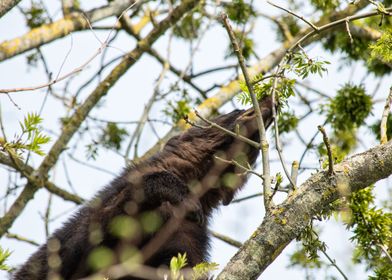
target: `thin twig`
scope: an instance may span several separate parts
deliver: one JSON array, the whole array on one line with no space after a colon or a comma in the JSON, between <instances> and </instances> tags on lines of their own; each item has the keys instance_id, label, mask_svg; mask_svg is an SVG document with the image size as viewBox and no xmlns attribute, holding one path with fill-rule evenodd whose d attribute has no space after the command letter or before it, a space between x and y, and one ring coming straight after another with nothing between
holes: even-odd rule
<instances>
[{"instance_id":1,"label":"thin twig","mask_svg":"<svg viewBox=\"0 0 392 280\"><path fill-rule=\"evenodd\" d=\"M387 131L387 124L388 116L390 113L390 108L392 100L392 86L391 86L389 94L386 100L382 116L381 121L380 128L381 144L384 144L388 142Z\"/></svg>"},{"instance_id":2,"label":"thin twig","mask_svg":"<svg viewBox=\"0 0 392 280\"><path fill-rule=\"evenodd\" d=\"M231 204L236 203L237 203L247 200L251 199L256 197L263 196L263 193L261 192L259 193L253 194L251 195L236 199L231 202Z\"/></svg>"},{"instance_id":3,"label":"thin twig","mask_svg":"<svg viewBox=\"0 0 392 280\"><path fill-rule=\"evenodd\" d=\"M327 30L340 25L344 23L349 22L355 21L361 19L370 17L375 16L379 14L379 13L378 9L377 11L373 11L357 15L354 15L343 18L326 24L320 27L318 27L318 30L313 30L302 37L297 41L289 48L288 48L286 53L293 53L296 48L309 38L310 38L316 34L316 33L320 33ZM385 9L386 13L392 11L392 7Z\"/></svg>"},{"instance_id":4,"label":"thin twig","mask_svg":"<svg viewBox=\"0 0 392 280\"><path fill-rule=\"evenodd\" d=\"M298 173L299 165L298 161L294 160L296 161L293 161L292 165L291 174L291 178L295 185L296 185L297 181Z\"/></svg>"},{"instance_id":5,"label":"thin twig","mask_svg":"<svg viewBox=\"0 0 392 280\"><path fill-rule=\"evenodd\" d=\"M221 18L227 31L235 53L236 53L246 84L248 88L255 112L259 135L260 140L260 144L262 156L263 166L263 175L264 179L263 182L264 202L266 211L268 212L273 204L271 200L271 181L270 174L269 155L268 148L269 150L269 145L267 140L265 126L262 117L259 105L255 94L253 88L244 60L242 53L228 19L227 15L225 13L221 13Z\"/></svg>"},{"instance_id":6,"label":"thin twig","mask_svg":"<svg viewBox=\"0 0 392 280\"><path fill-rule=\"evenodd\" d=\"M15 234L7 232L5 235L5 237L28 243L34 246L40 246L40 244L39 243L35 241L24 237L17 234Z\"/></svg>"},{"instance_id":7,"label":"thin twig","mask_svg":"<svg viewBox=\"0 0 392 280\"><path fill-rule=\"evenodd\" d=\"M345 24L346 30L348 34L350 41L351 46L354 42L352 35L350 30L349 21L346 21Z\"/></svg>"},{"instance_id":8,"label":"thin twig","mask_svg":"<svg viewBox=\"0 0 392 280\"><path fill-rule=\"evenodd\" d=\"M189 76L185 74L185 70L182 71L178 69L171 64L169 62L169 67L170 71L177 75L178 77L188 84L200 94L203 98L207 98L206 93L206 91L200 88L192 81L192 77ZM137 32L135 27L132 24L130 20L129 16L125 16L121 19L121 23L125 31L139 41L141 40L140 32ZM146 51L163 65L168 62L167 61L167 60L159 54L159 52L151 46L148 47L150 48Z\"/></svg>"},{"instance_id":9,"label":"thin twig","mask_svg":"<svg viewBox=\"0 0 392 280\"><path fill-rule=\"evenodd\" d=\"M194 74L189 75L190 78L195 78L208 74L219 71L233 69L231 68L235 68L239 65L235 64L233 65L228 65L224 66L216 67L210 69L204 70Z\"/></svg>"},{"instance_id":10,"label":"thin twig","mask_svg":"<svg viewBox=\"0 0 392 280\"><path fill-rule=\"evenodd\" d=\"M242 246L242 243L227 236L211 230L209 230L210 234L216 238L234 247L239 248Z\"/></svg>"},{"instance_id":11,"label":"thin twig","mask_svg":"<svg viewBox=\"0 0 392 280\"><path fill-rule=\"evenodd\" d=\"M262 179L263 179L263 176L260 174L256 172L250 168L248 168L244 166L235 160L234 159L230 160L227 160L217 156L213 156L217 159L225 163L227 163L235 166L241 169L246 173L253 174L257 176Z\"/></svg>"},{"instance_id":12,"label":"thin twig","mask_svg":"<svg viewBox=\"0 0 392 280\"><path fill-rule=\"evenodd\" d=\"M297 188L296 187L296 186L292 179L290 174L286 166L282 148L279 135L278 116L277 112L276 111L275 106L273 103L272 110L274 123L274 127L275 133L274 132L276 146L276 150L277 150L280 161L286 176L290 183L293 189ZM277 78L274 78L273 85L271 90L271 94L273 102L274 103L276 97L275 96L278 80ZM279 64L279 65L276 72L276 76L278 76L281 68L283 64Z\"/></svg>"},{"instance_id":13,"label":"thin twig","mask_svg":"<svg viewBox=\"0 0 392 280\"><path fill-rule=\"evenodd\" d=\"M306 155L310 148L311 149L313 147L313 143L320 131L316 130L312 137L309 141L305 146L305 149L302 154L299 161L299 167L301 168L303 161L304 160ZM326 120L323 124L323 127L327 122Z\"/></svg>"},{"instance_id":14,"label":"thin twig","mask_svg":"<svg viewBox=\"0 0 392 280\"><path fill-rule=\"evenodd\" d=\"M83 63L68 73L61 76L59 76L52 80L46 83L35 86L17 88L5 89L0 89L0 94L7 94L16 92L31 91L51 86L76 74L84 70L98 55L102 53L103 50L109 46L108 43L111 37L111 33L116 29L113 27L109 33L106 39L102 43L95 53L88 59ZM120 16L117 20L116 24L118 23L123 14L133 7L133 6L137 4L138 0L136 0L133 4L128 7ZM84 17L88 24L91 30L92 30L91 24L87 17ZM65 62L64 60L61 66L62 67ZM68 51L66 58L68 57L69 53Z\"/></svg>"},{"instance_id":15,"label":"thin twig","mask_svg":"<svg viewBox=\"0 0 392 280\"><path fill-rule=\"evenodd\" d=\"M216 128L235 138L240 140L254 147L259 149L260 148L260 144L250 139L239 134L239 132L233 132L211 121L205 118L200 114L196 111L194 111L197 117L198 117L202 120L208 124L212 127Z\"/></svg>"},{"instance_id":16,"label":"thin twig","mask_svg":"<svg viewBox=\"0 0 392 280\"><path fill-rule=\"evenodd\" d=\"M391 263L392 263L392 257L389 253L385 245L379 244L377 244L381 249L384 253Z\"/></svg>"},{"instance_id":17,"label":"thin twig","mask_svg":"<svg viewBox=\"0 0 392 280\"><path fill-rule=\"evenodd\" d=\"M329 256L326 252L326 250L320 250L329 261L331 264L331 265L335 267L345 280L348 280L349 279L342 270L336 263L336 261Z\"/></svg>"},{"instance_id":18,"label":"thin twig","mask_svg":"<svg viewBox=\"0 0 392 280\"><path fill-rule=\"evenodd\" d=\"M315 25L309 21L304 18L304 17L297 14L290 10L280 6L276 4L271 2L272 1L268 1L266 2L273 6L282 10L294 16L303 21L316 31L319 31L319 28Z\"/></svg>"},{"instance_id":19,"label":"thin twig","mask_svg":"<svg viewBox=\"0 0 392 280\"><path fill-rule=\"evenodd\" d=\"M52 200L53 196L50 192L47 205L44 217L43 216L44 220L45 232L46 238L48 238L50 234L49 226L51 211L52 204Z\"/></svg>"},{"instance_id":20,"label":"thin twig","mask_svg":"<svg viewBox=\"0 0 392 280\"><path fill-rule=\"evenodd\" d=\"M318 130L322 133L323 137L323 140L327 150L329 166L328 173L329 175L333 175L334 173L333 165L334 165L333 161L332 152L329 140L326 132L323 126L319 125L318 128Z\"/></svg>"}]
</instances>

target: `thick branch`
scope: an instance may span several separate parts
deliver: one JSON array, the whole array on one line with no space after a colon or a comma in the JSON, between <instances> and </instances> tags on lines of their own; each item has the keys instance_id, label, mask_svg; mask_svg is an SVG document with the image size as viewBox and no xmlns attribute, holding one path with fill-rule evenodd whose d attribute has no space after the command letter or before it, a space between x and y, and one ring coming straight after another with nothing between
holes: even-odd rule
<instances>
[{"instance_id":1,"label":"thick branch","mask_svg":"<svg viewBox=\"0 0 392 280\"><path fill-rule=\"evenodd\" d=\"M15 170L19 170L19 168L23 168L23 172L21 172L21 176L26 175L30 177L33 176L34 168L29 165L27 165L22 161L16 158L12 160L9 156L2 152L0 152L0 164L8 166L15 169ZM80 204L84 202L84 199L74 194L68 192L57 186L53 183L49 181L47 181L43 183L43 187L47 189L49 192L57 195L67 201L71 201L77 204ZM16 167L14 161L16 161Z\"/></svg>"},{"instance_id":2,"label":"thick branch","mask_svg":"<svg viewBox=\"0 0 392 280\"><path fill-rule=\"evenodd\" d=\"M111 16L120 14L124 10L132 4L135 0L115 0L106 6L94 9L86 13L85 16L79 13L73 13L66 17L49 24L46 24L33 29L20 37L2 42L0 45L0 61L2 61L27 51L38 47L63 37L73 32L89 28L89 25L85 18L86 16L91 23L96 22L100 20Z\"/></svg>"},{"instance_id":3,"label":"thick branch","mask_svg":"<svg viewBox=\"0 0 392 280\"><path fill-rule=\"evenodd\" d=\"M22 0L3 0L5 1L0 1L0 18L4 15L20 2Z\"/></svg>"},{"instance_id":4,"label":"thick branch","mask_svg":"<svg viewBox=\"0 0 392 280\"><path fill-rule=\"evenodd\" d=\"M342 195L362 189L392 174L392 140L386 144L382 145L360 154L358 154L334 166L336 175L331 177L327 172L319 172L312 176L297 190L276 209L266 216L262 223L252 236L237 253L218 277L219 280L225 279L256 279L275 259L282 251L308 224L312 217L319 213L324 209L332 202L338 199Z\"/></svg>"}]
</instances>

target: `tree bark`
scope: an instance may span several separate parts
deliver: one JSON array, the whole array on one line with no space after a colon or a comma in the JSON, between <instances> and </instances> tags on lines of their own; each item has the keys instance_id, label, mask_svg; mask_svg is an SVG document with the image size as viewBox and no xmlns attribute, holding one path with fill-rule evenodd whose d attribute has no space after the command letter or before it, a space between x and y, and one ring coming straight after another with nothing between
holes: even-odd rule
<instances>
[{"instance_id":1,"label":"tree bark","mask_svg":"<svg viewBox=\"0 0 392 280\"><path fill-rule=\"evenodd\" d=\"M4 15L20 2L22 0L2 0L4 1L0 1L0 18Z\"/></svg>"},{"instance_id":2,"label":"tree bark","mask_svg":"<svg viewBox=\"0 0 392 280\"><path fill-rule=\"evenodd\" d=\"M66 17L56 21L33 29L20 37L5 41L0 44L0 62L30 50L41 46L63 37L75 31L84 30L90 28L86 18L92 23L111 16L120 14L134 2L134 0L116 0L105 6L86 12L85 16L79 13L73 13Z\"/></svg>"},{"instance_id":3,"label":"tree bark","mask_svg":"<svg viewBox=\"0 0 392 280\"><path fill-rule=\"evenodd\" d=\"M262 223L251 237L236 254L225 268L218 276L217 280L252 279L256 279L275 259L292 240L297 237L315 215L328 208L330 203L357 190L362 189L392 174L392 140L384 145L376 147L363 153L357 154L334 166L335 175L328 175L327 171L320 172L313 175L288 197L285 202L276 207L269 215L265 217Z\"/></svg>"}]
</instances>

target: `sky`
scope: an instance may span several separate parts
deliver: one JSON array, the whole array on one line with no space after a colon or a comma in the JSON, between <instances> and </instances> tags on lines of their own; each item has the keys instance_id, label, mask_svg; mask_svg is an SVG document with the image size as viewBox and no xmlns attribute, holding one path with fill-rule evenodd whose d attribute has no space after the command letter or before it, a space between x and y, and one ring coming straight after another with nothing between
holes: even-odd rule
<instances>
[{"instance_id":1,"label":"sky","mask_svg":"<svg viewBox=\"0 0 392 280\"><path fill-rule=\"evenodd\" d=\"M124 75L109 92L99 108L92 111L91 115L102 119L121 121L137 120L141 116L144 106L153 91L156 80L161 70L161 65L145 54L141 60ZM69 151L65 152L51 174L51 179L72 193L72 186L81 197L90 198L120 172L124 165L124 161L118 154L105 150L101 151L96 161L91 161L90 165L103 167L109 173L101 172L68 159L71 152L75 158L84 159L85 150L82 145L75 149L71 148L77 143L89 143L89 139L75 136L71 142ZM87 60L101 46L96 36L104 40L108 34L101 31L75 32L71 35L41 48L53 73L57 74L68 52L71 51L60 73L67 73ZM261 222L264 214L262 198L256 198L239 204L223 206L214 214L211 225L212 229L240 241L245 241L254 231ZM360 81L368 75L360 63L342 69L342 56L329 54L323 51L320 46L316 45L306 49L309 56L319 56L332 62L323 78L313 77L311 82L324 92L332 95L344 83L350 81ZM352 267L347 263L351 256L352 246L348 240L349 236L340 222L333 220L319 224L323 230L321 238L328 246L328 252L351 278L360 280L367 278L362 267ZM4 95L0 97L0 102L6 133L10 137L19 132L19 123L28 112L39 112L45 98L46 90L16 93L11 96L21 109L16 108ZM227 36L221 26L216 25L213 30L205 35L194 59L195 72L215 66L235 63L234 59L226 59ZM47 81L41 64L36 68L26 67L25 53L0 64L0 88L9 88L35 85ZM45 211L49 194L44 190L40 190L15 222L10 231L28 237L41 243L45 242L44 224L41 216ZM288 254L295 249L296 245L293 241L277 259L263 274L259 279L304 279L304 272L288 268ZM48 98L42 110L43 124L45 131L55 139L59 132L59 118L68 113L60 102L52 98ZM257 53L261 58L280 45L276 41L273 24L266 20L257 21L255 39ZM23 18L18 9L14 9L0 20L0 41L17 37L26 31ZM2 237L0 245L11 250L10 265L22 264L36 248L30 245ZM60 226L76 209L73 204L53 196L52 218L61 215L50 224L50 233ZM170 61L182 70L189 63L189 46L182 41L172 40ZM223 267L237 250L212 237L212 251L210 259ZM124 34L120 34L106 54L105 62L134 48L134 41ZM290 162L298 159L302 152L299 142L294 133L283 137L285 158ZM71 94L98 69L102 56L99 56L81 73L72 78L69 89ZM300 128L305 139L310 139L323 119L314 116L302 123ZM139 155L155 144L157 139L148 126L143 134ZM260 191L261 182L252 177L238 196L243 197ZM198 85L207 85L226 78L228 73L219 73L210 77L197 79ZM361 151L376 144L375 139L368 131L363 130L363 143L356 150ZM388 78L384 78L376 94L377 99L384 100L389 88ZM60 18L59 1L44 1L54 18ZM8 173L0 169L0 194L3 195L8 181ZM162 55L166 55L168 41L166 37L157 42L154 46ZM367 120L369 124L380 118L383 103L375 104L374 115ZM271 148L272 166L273 173L281 171L276 152ZM384 196L392 185L386 180L379 185L378 193ZM264 13L277 14L276 10L263 2L257 4ZM162 103L153 107L152 116L163 119ZM317 155L311 154L306 158L305 165L317 166L318 160ZM86 3L81 1L86 9L104 4L105 0ZM78 100L81 101L93 90L96 82L82 92ZM169 73L162 85L164 89L177 78ZM366 88L371 92L377 87L371 78L365 81ZM157 124L156 128L161 137L170 127ZM289 107L300 115L303 109L294 102ZM312 172L307 170L299 178L299 183L305 181ZM31 164L37 167L42 158L34 155ZM219 112L226 113L233 109L232 104L227 104ZM4 206L10 206L12 200L5 205L3 199L0 203L0 212L4 214ZM68 81L55 84L54 89L60 91ZM114 18L98 23L102 25L113 25ZM325 279L325 271L321 270L317 275L317 279ZM337 275L333 268L328 268L328 274ZM131 135L135 126L126 126ZM27 6L30 1L22 1L21 6ZM5 273L0 273L0 279L6 278ZM276 200L281 201L284 197L280 194ZM66 173L70 174L71 184L67 178ZM66 171L63 164L64 159L67 163ZM261 171L261 165L255 168ZM103 77L108 73L104 70ZM51 143L44 148L50 147Z\"/></svg>"}]
</instances>

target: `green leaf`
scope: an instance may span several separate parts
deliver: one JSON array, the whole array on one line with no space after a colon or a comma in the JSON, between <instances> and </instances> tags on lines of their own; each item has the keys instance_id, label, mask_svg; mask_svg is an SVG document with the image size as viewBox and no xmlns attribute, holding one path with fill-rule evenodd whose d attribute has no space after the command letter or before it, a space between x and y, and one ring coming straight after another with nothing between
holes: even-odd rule
<instances>
[{"instance_id":1,"label":"green leaf","mask_svg":"<svg viewBox=\"0 0 392 280\"><path fill-rule=\"evenodd\" d=\"M180 280L184 279L184 278L179 271L187 265L187 260L186 253L182 254L180 253L179 252L177 257L172 257L170 263L171 279L175 280L180 279Z\"/></svg>"},{"instance_id":2,"label":"green leaf","mask_svg":"<svg viewBox=\"0 0 392 280\"><path fill-rule=\"evenodd\" d=\"M7 250L9 249L3 249L0 245L0 270L6 271L10 271L11 269L11 267L10 267L5 263L10 255L11 255L11 251Z\"/></svg>"},{"instance_id":3,"label":"green leaf","mask_svg":"<svg viewBox=\"0 0 392 280\"><path fill-rule=\"evenodd\" d=\"M197 264L197 265L193 267L193 275L192 279L195 280L201 279L205 279L208 277L209 273L218 269L220 264L214 263L202 262L204 263Z\"/></svg>"},{"instance_id":4,"label":"green leaf","mask_svg":"<svg viewBox=\"0 0 392 280\"><path fill-rule=\"evenodd\" d=\"M0 143L2 147L16 156L20 156L21 153L27 150L35 153L42 156L44 153L42 149L42 145L46 144L50 141L50 137L44 134L40 125L43 120L38 114L34 113L28 113L23 122L19 122L21 130L21 134L15 136L15 139L9 142L5 143Z\"/></svg>"}]
</instances>

